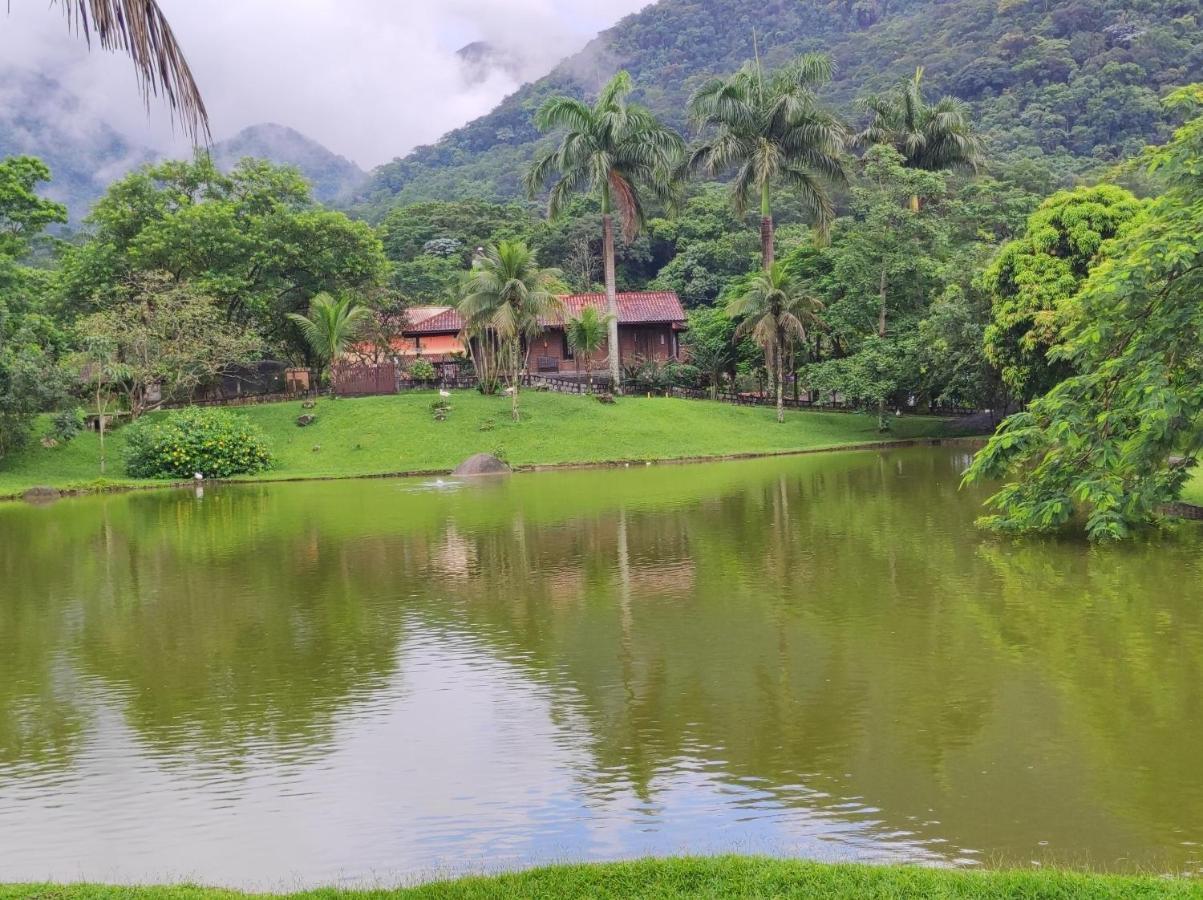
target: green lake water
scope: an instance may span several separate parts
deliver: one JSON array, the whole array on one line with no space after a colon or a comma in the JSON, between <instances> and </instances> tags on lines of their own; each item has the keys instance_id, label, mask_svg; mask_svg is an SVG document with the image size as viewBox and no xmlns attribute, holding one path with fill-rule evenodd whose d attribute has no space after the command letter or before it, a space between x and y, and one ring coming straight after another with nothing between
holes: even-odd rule
<instances>
[{"instance_id":1,"label":"green lake water","mask_svg":"<svg viewBox=\"0 0 1203 900\"><path fill-rule=\"evenodd\" d=\"M134 881L186 879L248 888L404 881L425 875L654 854L756 852L830 860L914 861L957 866L1073 864L1108 870L1203 873L1203 532L1188 528L1171 537L1106 552L1063 540L1012 545L975 530L981 494L957 490L969 450L945 447L680 466L528 474L491 482L387 480L215 487L64 500L51 506L0 505L0 881L35 879Z\"/></svg>"}]
</instances>

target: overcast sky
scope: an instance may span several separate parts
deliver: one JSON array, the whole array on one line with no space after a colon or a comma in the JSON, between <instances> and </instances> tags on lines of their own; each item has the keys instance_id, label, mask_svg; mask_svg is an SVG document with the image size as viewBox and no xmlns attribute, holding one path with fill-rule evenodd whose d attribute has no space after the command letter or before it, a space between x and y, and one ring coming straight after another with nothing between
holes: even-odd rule
<instances>
[{"instance_id":1,"label":"overcast sky","mask_svg":"<svg viewBox=\"0 0 1203 900\"><path fill-rule=\"evenodd\" d=\"M534 79L623 16L646 6L650 0L160 0L204 93L215 138L222 139L253 123L274 122L292 126L367 168L403 154L484 113L524 81ZM55 77L80 96L87 107L133 138L162 147L170 141L169 117L160 105L152 105L150 123L136 91L131 66L124 58L85 52L83 41L69 36L60 11L43 0L9 0L7 16L0 5L0 62L37 69ZM518 52L524 67L521 79L498 72L479 85L467 84L455 50L478 39Z\"/></svg>"}]
</instances>

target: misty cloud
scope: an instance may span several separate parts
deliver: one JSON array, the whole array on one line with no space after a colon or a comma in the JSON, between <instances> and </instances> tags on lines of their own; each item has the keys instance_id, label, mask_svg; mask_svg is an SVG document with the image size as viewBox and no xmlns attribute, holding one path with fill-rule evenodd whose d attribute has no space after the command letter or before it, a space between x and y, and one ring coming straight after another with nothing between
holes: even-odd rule
<instances>
[{"instance_id":1,"label":"misty cloud","mask_svg":"<svg viewBox=\"0 0 1203 900\"><path fill-rule=\"evenodd\" d=\"M183 46L206 99L215 138L222 139L253 123L274 122L290 125L367 168L403 154L484 113L523 83L538 77L619 18L646 5L649 0L427 0L423 3L380 0L160 0ZM96 115L137 142L162 148L181 145L163 106L152 102L149 119L136 90L132 68L125 59L95 51L87 54L82 41L68 35L59 11L38 0L12 0L10 14L0 10L0 57L6 64L50 75L79 97L82 111ZM466 78L456 50L473 41L488 41L516 63L474 79Z\"/></svg>"}]
</instances>

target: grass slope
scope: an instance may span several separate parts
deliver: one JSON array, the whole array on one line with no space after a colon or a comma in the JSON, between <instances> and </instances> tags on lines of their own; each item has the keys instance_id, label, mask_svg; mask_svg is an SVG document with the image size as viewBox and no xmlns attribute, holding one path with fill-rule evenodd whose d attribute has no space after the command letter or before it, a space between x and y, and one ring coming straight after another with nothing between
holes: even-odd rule
<instances>
[{"instance_id":1,"label":"grass slope","mask_svg":"<svg viewBox=\"0 0 1203 900\"><path fill-rule=\"evenodd\" d=\"M530 392L522 396L523 421L511 422L508 399L465 391L454 394L448 420L436 423L429 408L436 394L423 392L395 396L317 401L317 423L301 429L294 422L302 410L297 401L251 406L238 410L265 431L277 464L258 479L347 477L451 469L472 453L491 452L518 466L668 459L819 449L881 440L874 416L835 413L792 412L780 426L773 410L687 400L627 397L608 407L588 397ZM99 439L89 432L62 446L46 450L37 442L0 463L0 497L12 497L35 485L74 489L99 486ZM947 421L921 417L902 417L887 438L900 439L939 436L948 432ZM107 440L109 485L137 484L123 476L123 433L118 429Z\"/></svg>"},{"instance_id":2,"label":"grass slope","mask_svg":"<svg viewBox=\"0 0 1203 900\"><path fill-rule=\"evenodd\" d=\"M440 900L444 898L623 898L891 898L975 898L1024 898L1028 900L1047 898L1126 898L1203 898L1203 882L1146 877L1134 878L1051 871L1021 872L971 872L925 868L822 864L751 857L720 857L701 859L680 858L591 865L554 866L512 874L437 882L409 889L354 892L329 889L286 896L311 900ZM246 900L253 895L196 887L126 888L95 886L13 886L0 886L0 900L128 900Z\"/></svg>"},{"instance_id":3,"label":"grass slope","mask_svg":"<svg viewBox=\"0 0 1203 900\"><path fill-rule=\"evenodd\" d=\"M1197 505L1203 506L1203 469L1196 469L1189 480L1184 487L1181 500Z\"/></svg>"}]
</instances>

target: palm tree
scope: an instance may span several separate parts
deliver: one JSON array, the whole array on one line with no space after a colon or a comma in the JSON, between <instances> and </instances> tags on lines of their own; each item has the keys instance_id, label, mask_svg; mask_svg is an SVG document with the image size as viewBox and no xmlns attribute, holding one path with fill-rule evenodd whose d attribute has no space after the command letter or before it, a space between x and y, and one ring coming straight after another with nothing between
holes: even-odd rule
<instances>
[{"instance_id":1,"label":"palm tree","mask_svg":"<svg viewBox=\"0 0 1203 900\"><path fill-rule=\"evenodd\" d=\"M712 401L718 399L722 378L735 367L736 357L734 344L725 343L705 343L699 342L689 345L688 360L705 375L710 386L710 393Z\"/></svg>"},{"instance_id":2,"label":"palm tree","mask_svg":"<svg viewBox=\"0 0 1203 900\"><path fill-rule=\"evenodd\" d=\"M311 300L309 317L291 312L288 316L297 326L321 368L329 371L329 391L333 398L335 391L335 363L370 322L372 314L368 308L357 305L354 299L348 295L336 301L327 293L320 293Z\"/></svg>"},{"instance_id":3,"label":"palm tree","mask_svg":"<svg viewBox=\"0 0 1203 900\"><path fill-rule=\"evenodd\" d=\"M519 422L519 394L522 375L526 367L524 349L543 329L543 320L562 316L563 305L557 294L560 281L560 270L539 268L536 254L520 241L501 241L477 258L463 282L458 310L465 322L465 332L483 339L483 344L495 347L508 380L512 401L512 419Z\"/></svg>"},{"instance_id":4,"label":"palm tree","mask_svg":"<svg viewBox=\"0 0 1203 900\"><path fill-rule=\"evenodd\" d=\"M840 122L817 103L816 89L831 79L832 69L828 56L809 53L767 77L757 62L724 79L713 79L697 90L688 104L691 117L700 129L711 129L712 135L694 147L686 164L686 174L702 174L713 177L733 170L732 199L735 211L741 217L758 200L761 216L762 266L767 273L774 264L774 224L772 208L772 188L779 183L795 188L810 211L819 234L825 235L833 215L833 205L823 182L845 182L846 175L841 158L845 142L845 130Z\"/></svg>"},{"instance_id":5,"label":"palm tree","mask_svg":"<svg viewBox=\"0 0 1203 900\"><path fill-rule=\"evenodd\" d=\"M156 0L51 0L62 6L70 30L82 34L89 46L94 35L103 49L127 53L134 63L139 85L147 104L152 96L162 96L167 102L174 116L178 116L186 133L192 141L208 140L210 132L207 113L201 94L182 51L166 18Z\"/></svg>"},{"instance_id":6,"label":"palm tree","mask_svg":"<svg viewBox=\"0 0 1203 900\"><path fill-rule=\"evenodd\" d=\"M533 197L558 173L549 195L548 210L552 218L558 217L572 193L581 192L598 196L602 210L603 256L608 315L608 353L610 374L615 391L620 389L621 372L619 358L613 214L616 210L622 219L624 238L629 241L637 234L644 221L643 191L664 202L673 202L674 174L685 146L680 136L657 121L646 108L626 102L632 90L631 76L621 70L604 86L592 107L569 97L548 98L535 115L535 124L542 132L562 128L565 133L558 147L540 153L525 178L528 194Z\"/></svg>"},{"instance_id":7,"label":"palm tree","mask_svg":"<svg viewBox=\"0 0 1203 900\"><path fill-rule=\"evenodd\" d=\"M741 293L728 302L726 312L731 318L740 320L735 333L736 340L749 335L764 349L766 366L775 384L778 422L784 422L784 379L785 361L794 346L806 340L807 329L819 324L818 312L822 309L822 302L803 292L782 263L775 263L770 271L758 273L751 278Z\"/></svg>"},{"instance_id":8,"label":"palm tree","mask_svg":"<svg viewBox=\"0 0 1203 900\"><path fill-rule=\"evenodd\" d=\"M974 130L967 108L960 100L946 96L932 106L927 104L922 93L923 68L919 67L913 77L904 82L889 94L864 98L857 104L871 116L868 126L854 137L854 144L862 148L877 144L893 146L903 157L908 167L932 171L960 169L977 170L984 162L984 141ZM919 196L914 196L911 201L912 209L918 211L920 204Z\"/></svg>"},{"instance_id":9,"label":"palm tree","mask_svg":"<svg viewBox=\"0 0 1203 900\"><path fill-rule=\"evenodd\" d=\"M579 317L569 319L565 324L565 334L569 345L573 350L579 375L581 355L585 358L590 393L593 392L592 354L597 351L605 340L608 327L612 318L609 314L602 316L595 307L589 306L583 308Z\"/></svg>"}]
</instances>

